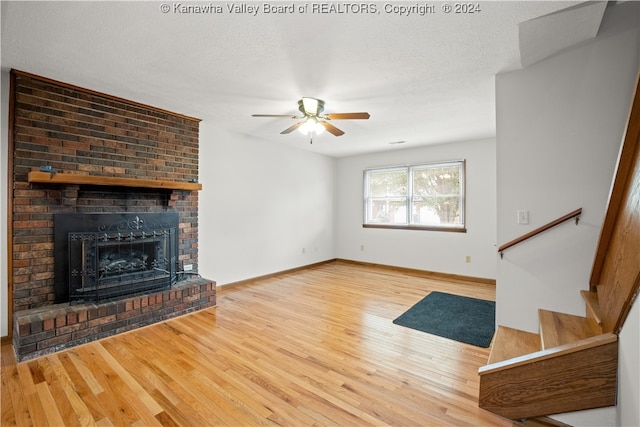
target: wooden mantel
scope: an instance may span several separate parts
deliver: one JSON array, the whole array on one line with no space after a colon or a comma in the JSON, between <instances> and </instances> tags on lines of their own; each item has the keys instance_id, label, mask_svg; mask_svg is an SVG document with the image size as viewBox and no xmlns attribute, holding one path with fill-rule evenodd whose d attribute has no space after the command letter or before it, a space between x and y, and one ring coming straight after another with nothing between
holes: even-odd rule
<instances>
[{"instance_id":1,"label":"wooden mantel","mask_svg":"<svg viewBox=\"0 0 640 427\"><path fill-rule=\"evenodd\" d=\"M120 186L129 187L195 191L202 189L202 184L198 183L173 181L115 177L111 177L87 175L68 173L57 173L51 172L31 171L28 175L28 183L66 184L94 185L109 186Z\"/></svg>"}]
</instances>

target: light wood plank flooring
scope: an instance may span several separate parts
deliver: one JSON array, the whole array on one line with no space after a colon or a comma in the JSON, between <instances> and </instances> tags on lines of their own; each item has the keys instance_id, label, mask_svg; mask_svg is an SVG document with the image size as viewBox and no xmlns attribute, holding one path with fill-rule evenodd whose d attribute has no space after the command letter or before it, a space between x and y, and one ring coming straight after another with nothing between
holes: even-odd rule
<instances>
[{"instance_id":1,"label":"light wood plank flooring","mask_svg":"<svg viewBox=\"0 0 640 427\"><path fill-rule=\"evenodd\" d=\"M433 290L486 299L495 299L495 286L433 279L381 268L338 261L241 285L217 288L219 306L16 365L10 346L2 346L1 394L2 426L72 426L76 425L117 426L216 426L286 425L290 426L377 425L410 426L461 425L512 426L512 422L478 408L478 367L486 363L489 351L395 325L392 320Z\"/></svg>"}]
</instances>

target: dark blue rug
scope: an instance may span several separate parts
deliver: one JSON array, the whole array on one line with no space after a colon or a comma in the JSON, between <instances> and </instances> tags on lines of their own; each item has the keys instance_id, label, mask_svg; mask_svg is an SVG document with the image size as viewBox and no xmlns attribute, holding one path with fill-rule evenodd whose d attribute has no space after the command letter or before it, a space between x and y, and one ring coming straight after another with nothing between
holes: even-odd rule
<instances>
[{"instance_id":1,"label":"dark blue rug","mask_svg":"<svg viewBox=\"0 0 640 427\"><path fill-rule=\"evenodd\" d=\"M495 302L439 292L432 292L392 322L396 324L461 342L484 348L489 347L495 331Z\"/></svg>"}]
</instances>

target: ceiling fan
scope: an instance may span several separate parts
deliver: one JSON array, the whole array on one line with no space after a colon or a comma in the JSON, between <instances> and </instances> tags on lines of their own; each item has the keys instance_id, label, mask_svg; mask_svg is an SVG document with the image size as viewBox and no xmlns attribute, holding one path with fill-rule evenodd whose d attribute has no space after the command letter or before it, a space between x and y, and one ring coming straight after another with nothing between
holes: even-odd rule
<instances>
[{"instance_id":1,"label":"ceiling fan","mask_svg":"<svg viewBox=\"0 0 640 427\"><path fill-rule=\"evenodd\" d=\"M306 135L310 134L312 138L314 132L317 135L326 130L335 136L341 136L345 132L328 122L328 121L335 120L369 119L370 115L366 112L323 114L325 101L319 99L307 97L303 97L298 102L298 108L303 116L291 115L253 114L252 117L265 117L288 118L302 120L281 132L281 134L287 134L292 132L297 129L302 133Z\"/></svg>"}]
</instances>

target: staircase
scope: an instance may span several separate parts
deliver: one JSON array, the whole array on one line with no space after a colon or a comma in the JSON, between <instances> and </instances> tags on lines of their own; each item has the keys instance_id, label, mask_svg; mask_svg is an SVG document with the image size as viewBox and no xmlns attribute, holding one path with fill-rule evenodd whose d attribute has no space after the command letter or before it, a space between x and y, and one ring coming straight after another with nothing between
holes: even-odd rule
<instances>
[{"instance_id":1,"label":"staircase","mask_svg":"<svg viewBox=\"0 0 640 427\"><path fill-rule=\"evenodd\" d=\"M502 326L498 327L487 365L479 369L480 379L479 407L512 419L520 419L615 405L616 399L618 354L617 349L617 334L603 332L594 319L540 310L540 334L535 334Z\"/></svg>"},{"instance_id":2,"label":"staircase","mask_svg":"<svg viewBox=\"0 0 640 427\"><path fill-rule=\"evenodd\" d=\"M479 404L482 408L511 419L522 419L616 405L618 358L618 335L640 287L640 86L637 82L636 89L612 190L593 265L589 289L581 291L585 306L585 317L543 310L538 310L539 334L514 329L499 325L493 340L487 365L479 369L480 381ZM580 213L576 211L540 229L540 233ZM499 251L522 242L532 235L525 236L500 247Z\"/></svg>"}]
</instances>

